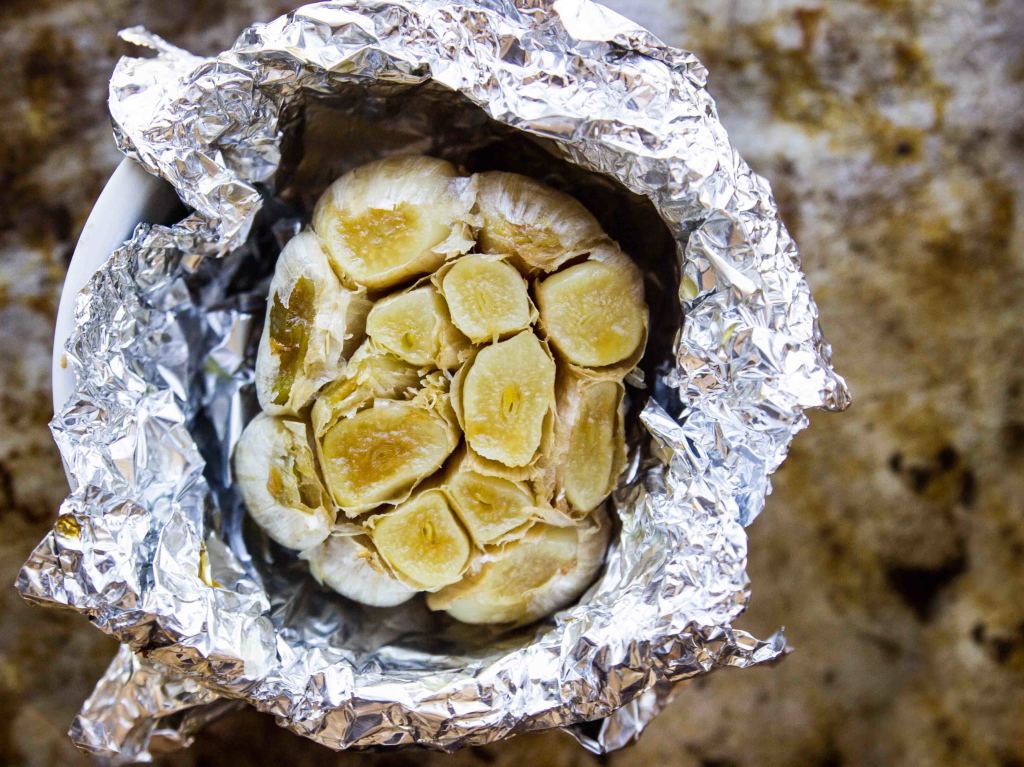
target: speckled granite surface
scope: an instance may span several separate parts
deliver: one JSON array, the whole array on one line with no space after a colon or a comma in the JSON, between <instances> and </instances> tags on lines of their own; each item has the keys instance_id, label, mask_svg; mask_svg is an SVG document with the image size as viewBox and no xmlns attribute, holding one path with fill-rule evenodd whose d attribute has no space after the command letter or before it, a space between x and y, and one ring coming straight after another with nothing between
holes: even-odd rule
<instances>
[{"instance_id":1,"label":"speckled granite surface","mask_svg":"<svg viewBox=\"0 0 1024 767\"><path fill-rule=\"evenodd\" d=\"M853 387L855 407L843 416L815 414L778 476L766 512L749 530L754 599L742 626L764 635L783 622L797 651L777 668L719 674L689 687L633 748L606 758L610 764L755 765L1024 764L1024 223L1024 5L1014 0L870 0L830 3L745 0L616 0L610 3L671 41L696 51L710 68L722 118L747 161L770 179L801 249L840 370ZM50 415L49 372L50 338L63 272L92 201L118 160L105 113L105 81L122 48L114 32L141 22L185 48L208 54L227 45L248 20L272 18L289 4L264 0L218 3L207 0L4 0L0 16L0 315L0 583L10 584L28 551L48 526L64 493L64 477L46 426ZM70 720L114 651L114 643L76 617L28 607L7 587L0 589L0 765L86 765L64 736ZM474 764L575 765L599 762L556 732L444 757L417 753L338 756L278 730L270 719L247 712L216 723L190 751L166 757L167 765Z\"/></svg>"}]
</instances>

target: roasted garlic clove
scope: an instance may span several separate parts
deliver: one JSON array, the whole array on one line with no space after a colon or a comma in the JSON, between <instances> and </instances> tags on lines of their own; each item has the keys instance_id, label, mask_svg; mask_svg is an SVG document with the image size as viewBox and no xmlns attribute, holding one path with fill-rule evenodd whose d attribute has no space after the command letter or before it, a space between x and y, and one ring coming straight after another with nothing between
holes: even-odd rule
<instances>
[{"instance_id":1,"label":"roasted garlic clove","mask_svg":"<svg viewBox=\"0 0 1024 767\"><path fill-rule=\"evenodd\" d=\"M639 271L630 259L614 248L603 248L595 252L600 256L568 267L540 281L536 286L541 327L551 344L568 362L581 367L602 369L614 366L612 374L620 376L635 364L642 352L646 338L648 318Z\"/></svg>"},{"instance_id":2,"label":"roasted garlic clove","mask_svg":"<svg viewBox=\"0 0 1024 767\"><path fill-rule=\"evenodd\" d=\"M239 439L234 452L234 477L250 515L271 538L286 547L301 550L318 544L327 537L335 520L336 512L317 472L305 425L299 422L287 420L260 413L248 424Z\"/></svg>"},{"instance_id":3,"label":"roasted garlic clove","mask_svg":"<svg viewBox=\"0 0 1024 767\"><path fill-rule=\"evenodd\" d=\"M470 542L453 513L445 494L436 488L418 494L392 511L372 518L366 524L374 545L388 564L409 583L427 591L435 590L458 580L465 571L470 552Z\"/></svg>"},{"instance_id":4,"label":"roasted garlic clove","mask_svg":"<svg viewBox=\"0 0 1024 767\"><path fill-rule=\"evenodd\" d=\"M441 488L447 493L452 507L470 534L474 542L480 546L493 543L512 531L521 527L534 518L535 502L532 494L524 483L477 472L464 449L458 458L453 459L448 468Z\"/></svg>"},{"instance_id":5,"label":"roasted garlic clove","mask_svg":"<svg viewBox=\"0 0 1024 767\"><path fill-rule=\"evenodd\" d=\"M454 167L449 162L429 157L407 156L389 158L364 165L347 173L337 180L323 193L314 210L313 227L322 240L334 267L342 277L374 290L393 286L411 277L432 272L447 258L468 251L474 244L470 212L475 202L475 185L471 179L457 177Z\"/></svg>"},{"instance_id":6,"label":"roasted garlic clove","mask_svg":"<svg viewBox=\"0 0 1024 767\"><path fill-rule=\"evenodd\" d=\"M544 346L531 331L524 331L512 338L483 348L467 366L458 395L458 405L461 409L460 419L469 445L478 455L510 467L524 467L534 460L543 437L545 425L554 404L555 363Z\"/></svg>"},{"instance_id":7,"label":"roasted garlic clove","mask_svg":"<svg viewBox=\"0 0 1024 767\"><path fill-rule=\"evenodd\" d=\"M302 558L308 560L311 572L316 580L347 598L372 606L389 607L403 604L418 592L394 576L373 546L368 536L333 533L326 541L301 553Z\"/></svg>"},{"instance_id":8,"label":"roasted garlic clove","mask_svg":"<svg viewBox=\"0 0 1024 767\"><path fill-rule=\"evenodd\" d=\"M509 254L514 264L525 273L550 272L568 260L587 251L593 245L606 238L601 226L583 205L573 198L529 177L507 172L487 172L476 175L478 209L482 219L478 239L478 247L485 252Z\"/></svg>"},{"instance_id":9,"label":"roasted garlic clove","mask_svg":"<svg viewBox=\"0 0 1024 767\"><path fill-rule=\"evenodd\" d=\"M366 323L366 333L377 345L410 364L423 367L428 366L449 369L457 367L468 354L468 342L452 323L444 300L433 286L425 285L405 292L392 295L378 301L369 313Z\"/></svg>"},{"instance_id":10,"label":"roasted garlic clove","mask_svg":"<svg viewBox=\"0 0 1024 767\"><path fill-rule=\"evenodd\" d=\"M458 430L444 412L409 401L375 400L372 406L341 419L328 429L319 441L321 465L326 483L336 503L349 516L355 516L384 503L396 504L404 501L419 482L439 469L458 444Z\"/></svg>"},{"instance_id":11,"label":"roasted garlic clove","mask_svg":"<svg viewBox=\"0 0 1024 767\"><path fill-rule=\"evenodd\" d=\"M595 509L613 491L626 460L624 438L623 407L624 387L617 381L595 380L569 375L560 382L555 423L555 437L550 459L558 478L558 503L565 502L573 511L585 513Z\"/></svg>"},{"instance_id":12,"label":"roasted garlic clove","mask_svg":"<svg viewBox=\"0 0 1024 767\"><path fill-rule=\"evenodd\" d=\"M477 566L458 582L426 597L429 609L444 611L461 622L477 624L495 623L526 624L568 605L580 595L593 580L603 563L610 525L604 512L598 512L576 526L565 527L537 524L522 538L483 555Z\"/></svg>"},{"instance_id":13,"label":"roasted garlic clove","mask_svg":"<svg viewBox=\"0 0 1024 767\"><path fill-rule=\"evenodd\" d=\"M350 416L367 405L374 399L411 399L422 384L420 369L380 349L368 339L356 351L349 360L343 376L320 391L311 410L311 420L316 438L322 437L339 419Z\"/></svg>"},{"instance_id":14,"label":"roasted garlic clove","mask_svg":"<svg viewBox=\"0 0 1024 767\"><path fill-rule=\"evenodd\" d=\"M455 327L475 343L495 342L509 335L528 328L537 315L528 294L527 284L518 271L499 255L470 254L462 257L438 273L437 279Z\"/></svg>"},{"instance_id":15,"label":"roasted garlic clove","mask_svg":"<svg viewBox=\"0 0 1024 767\"><path fill-rule=\"evenodd\" d=\"M255 367L257 396L263 411L276 415L295 415L306 406L319 388L338 376L345 366L345 359L361 341L364 323L369 304L362 294L343 288L330 266L313 232L302 232L291 239L280 254L270 288L267 312Z\"/></svg>"}]
</instances>

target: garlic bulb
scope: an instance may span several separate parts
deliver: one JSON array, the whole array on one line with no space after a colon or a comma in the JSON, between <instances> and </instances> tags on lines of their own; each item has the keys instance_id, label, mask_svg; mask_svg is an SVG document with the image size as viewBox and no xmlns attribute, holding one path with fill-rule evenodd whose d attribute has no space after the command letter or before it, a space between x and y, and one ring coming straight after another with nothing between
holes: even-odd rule
<instances>
[{"instance_id":1,"label":"garlic bulb","mask_svg":"<svg viewBox=\"0 0 1024 767\"><path fill-rule=\"evenodd\" d=\"M337 514L319 478L306 427L303 423L260 414L249 423L240 437L234 452L234 476L249 513L271 538L286 547L300 550L321 543L328 535Z\"/></svg>"},{"instance_id":2,"label":"garlic bulb","mask_svg":"<svg viewBox=\"0 0 1024 767\"><path fill-rule=\"evenodd\" d=\"M488 172L461 178L450 163L429 157L392 157L354 169L334 182L316 203L311 230L296 236L283 251L276 268L256 369L257 392L264 412L247 427L235 452L235 476L250 514L276 541L301 551L315 579L347 598L378 607L396 606L425 591L428 607L469 623L526 624L568 604L586 588L601 566L611 526L604 504L625 466L625 376L644 355L649 321L641 272L578 201L535 180L512 173Z\"/></svg>"},{"instance_id":3,"label":"garlic bulb","mask_svg":"<svg viewBox=\"0 0 1024 767\"><path fill-rule=\"evenodd\" d=\"M455 169L449 162L428 157L393 157L364 165L342 176L323 193L314 210L313 228L323 243L339 275L372 290L390 287L413 276L432 272L448 258L468 251L474 245L471 210L475 201L475 184L469 179L457 177Z\"/></svg>"},{"instance_id":4,"label":"garlic bulb","mask_svg":"<svg viewBox=\"0 0 1024 767\"><path fill-rule=\"evenodd\" d=\"M442 610L462 622L525 624L568 605L582 593L593 580L603 563L611 524L602 510L593 514L577 526L565 527L542 524L535 525L525 536L481 557L477 567L459 581L427 596L428 606L434 610Z\"/></svg>"},{"instance_id":5,"label":"garlic bulb","mask_svg":"<svg viewBox=\"0 0 1024 767\"><path fill-rule=\"evenodd\" d=\"M322 543L303 552L300 556L309 562L311 572L317 581L346 597L364 604L380 607L392 607L406 602L416 594L417 590L406 585L394 576L375 549L367 536L335 532Z\"/></svg>"},{"instance_id":6,"label":"garlic bulb","mask_svg":"<svg viewBox=\"0 0 1024 767\"><path fill-rule=\"evenodd\" d=\"M332 270L316 237L310 232L303 232L292 238L280 254L270 288L267 313L257 357L255 372L257 396L263 411L276 415L295 415L306 406L320 388L336 378L344 368L346 357L353 352L362 336L364 323L369 304L361 293L344 288Z\"/></svg>"}]
</instances>

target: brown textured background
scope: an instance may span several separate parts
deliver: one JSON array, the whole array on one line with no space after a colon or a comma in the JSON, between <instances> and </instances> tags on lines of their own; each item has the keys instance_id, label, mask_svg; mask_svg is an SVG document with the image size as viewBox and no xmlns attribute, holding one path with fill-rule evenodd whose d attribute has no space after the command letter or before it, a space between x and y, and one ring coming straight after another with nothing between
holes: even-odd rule
<instances>
[{"instance_id":1,"label":"brown textured background","mask_svg":"<svg viewBox=\"0 0 1024 767\"><path fill-rule=\"evenodd\" d=\"M776 480L766 513L749 529L754 601L741 626L763 635L784 623L796 652L776 668L720 673L691 685L633 748L598 760L559 733L533 735L448 757L417 752L336 755L277 729L269 717L239 714L209 727L190 751L167 756L165 765L530 765L651 764L687 766L954 764L1024 766L1024 455L1024 3L1013 0L870 0L826 3L747 0L616 0L611 4L671 42L694 50L709 67L723 120L747 161L770 180L798 242L840 370L852 385L855 406L843 416L815 413ZM66 264L93 200L117 162L105 109L106 80L123 47L115 30L139 22L198 54L225 48L248 21L272 18L291 4L272 0L140 0L3 0L0 4L0 484L0 583L10 584L31 547L49 526L66 489L58 455L48 433L51 330ZM64 736L71 719L114 651L114 643L77 617L26 606L7 585L0 588L0 765L86 765Z\"/></svg>"}]
</instances>

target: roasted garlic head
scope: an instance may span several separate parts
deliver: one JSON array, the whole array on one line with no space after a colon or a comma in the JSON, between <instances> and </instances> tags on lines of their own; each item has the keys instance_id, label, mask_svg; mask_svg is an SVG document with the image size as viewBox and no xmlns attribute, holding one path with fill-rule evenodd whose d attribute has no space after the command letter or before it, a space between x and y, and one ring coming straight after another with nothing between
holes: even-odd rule
<instances>
[{"instance_id":1,"label":"roasted garlic head","mask_svg":"<svg viewBox=\"0 0 1024 767\"><path fill-rule=\"evenodd\" d=\"M425 591L428 606L467 623L524 624L576 600L601 568L612 522L604 506L626 463L624 416L627 399L623 379L643 356L649 321L641 272L578 201L531 178L499 171L463 176L447 161L426 157L393 157L355 168L329 186L315 207L311 228L290 240L277 262L256 369L257 394L264 412L248 425L235 451L235 479L252 518L279 544L300 551L318 582L352 600L378 607L396 606Z\"/></svg>"}]
</instances>

